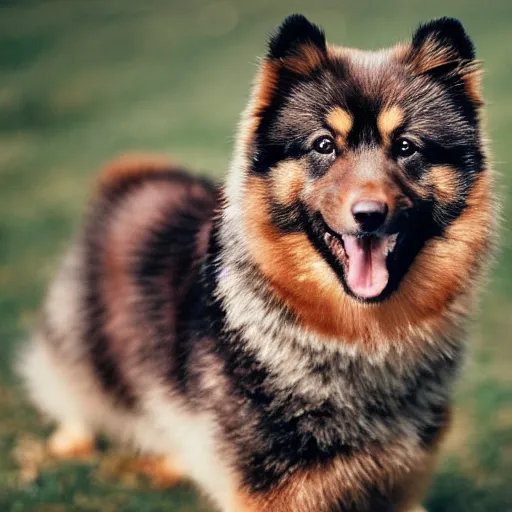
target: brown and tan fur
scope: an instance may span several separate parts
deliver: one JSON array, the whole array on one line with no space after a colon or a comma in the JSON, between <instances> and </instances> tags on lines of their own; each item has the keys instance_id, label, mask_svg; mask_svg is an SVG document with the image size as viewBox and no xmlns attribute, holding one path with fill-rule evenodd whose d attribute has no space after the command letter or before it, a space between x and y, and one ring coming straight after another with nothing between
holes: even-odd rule
<instances>
[{"instance_id":1,"label":"brown and tan fur","mask_svg":"<svg viewBox=\"0 0 512 512\"><path fill-rule=\"evenodd\" d=\"M100 431L129 444L141 453L140 468L161 483L173 483L184 477L195 481L221 512L402 512L420 510L450 418L452 386L463 358L466 330L493 247L496 210L492 174L482 139L479 118L482 99L473 47L459 23L445 18L420 27L411 43L374 53L326 45L322 31L300 16L291 16L272 38L241 125L232 167L221 189L155 157L132 155L113 162L100 174L84 225L49 290L35 337L19 365L32 400L59 425L48 444L56 457L82 456L94 449L94 438ZM387 243L385 288L369 297L360 296L347 276L353 260L339 255L350 237L367 242L365 255L378 265L372 244ZM378 226L364 227L353 206L366 202L383 206ZM338 239L337 253L327 241Z\"/></svg>"}]
</instances>

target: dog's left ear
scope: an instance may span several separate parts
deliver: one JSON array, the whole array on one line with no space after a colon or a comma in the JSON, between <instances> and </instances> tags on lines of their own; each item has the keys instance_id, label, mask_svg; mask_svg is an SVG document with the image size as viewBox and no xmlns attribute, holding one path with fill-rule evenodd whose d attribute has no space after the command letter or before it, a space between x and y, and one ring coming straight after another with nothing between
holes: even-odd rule
<instances>
[{"instance_id":1,"label":"dog's left ear","mask_svg":"<svg viewBox=\"0 0 512 512\"><path fill-rule=\"evenodd\" d=\"M281 63L284 68L299 74L306 74L318 67L324 62L327 54L326 42L324 33L322 29L309 21L306 17L300 14L295 14L287 17L278 28L269 41L267 58L272 61Z\"/></svg>"},{"instance_id":2,"label":"dog's left ear","mask_svg":"<svg viewBox=\"0 0 512 512\"><path fill-rule=\"evenodd\" d=\"M419 26L413 36L412 43L406 58L407 63L411 66L413 73L432 76L442 80L451 79L459 79L464 82L467 95L476 103L481 103L479 78L480 64L475 58L475 49L473 43L458 19L444 17Z\"/></svg>"},{"instance_id":3,"label":"dog's left ear","mask_svg":"<svg viewBox=\"0 0 512 512\"><path fill-rule=\"evenodd\" d=\"M453 18L441 18L419 26L413 37L409 58L410 63L414 66L417 72L422 74L429 73L440 75L456 71L460 68L463 72L464 66L474 62L475 56L474 45L460 22Z\"/></svg>"}]
</instances>

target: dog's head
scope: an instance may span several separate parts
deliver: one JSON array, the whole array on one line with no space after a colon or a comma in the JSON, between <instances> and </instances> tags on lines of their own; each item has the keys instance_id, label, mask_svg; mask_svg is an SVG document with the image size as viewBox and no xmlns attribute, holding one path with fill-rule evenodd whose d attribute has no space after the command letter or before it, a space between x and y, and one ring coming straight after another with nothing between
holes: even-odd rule
<instances>
[{"instance_id":1,"label":"dog's head","mask_svg":"<svg viewBox=\"0 0 512 512\"><path fill-rule=\"evenodd\" d=\"M478 68L472 43L459 21L445 18L420 26L410 42L377 53L327 46L323 31L301 15L288 16L271 40L248 112L243 150L246 165L243 188L243 201L247 235L255 259L280 296L302 317L306 309L329 315L325 303L339 300L336 311L367 303L385 304L401 293L410 301L421 300L427 306L457 295L468 276L455 267L461 265L467 273L481 258L491 227L490 187L479 123L480 94ZM453 273L438 283L436 274ZM473 257L462 258L460 252L473 251Z\"/></svg>"}]
</instances>

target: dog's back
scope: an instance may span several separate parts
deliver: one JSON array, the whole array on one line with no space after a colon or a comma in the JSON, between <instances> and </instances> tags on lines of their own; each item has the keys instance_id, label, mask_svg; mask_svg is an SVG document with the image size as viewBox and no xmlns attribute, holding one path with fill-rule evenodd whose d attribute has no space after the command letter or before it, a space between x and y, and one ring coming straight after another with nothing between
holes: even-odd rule
<instances>
[{"instance_id":1,"label":"dog's back","mask_svg":"<svg viewBox=\"0 0 512 512\"><path fill-rule=\"evenodd\" d=\"M34 342L25 348L19 365L33 399L51 417L61 425L60 435L54 436L51 448L58 455L90 449L95 428L105 430L140 445L156 445L151 433L154 429L146 424L141 432L132 414L141 407L141 399L159 379L164 379L172 360L173 339L180 334L180 319L186 316L187 298L207 248L212 219L217 203L217 191L208 181L186 174L183 170L155 158L132 156L113 161L101 174L83 227L65 258L45 301Z\"/></svg>"}]
</instances>

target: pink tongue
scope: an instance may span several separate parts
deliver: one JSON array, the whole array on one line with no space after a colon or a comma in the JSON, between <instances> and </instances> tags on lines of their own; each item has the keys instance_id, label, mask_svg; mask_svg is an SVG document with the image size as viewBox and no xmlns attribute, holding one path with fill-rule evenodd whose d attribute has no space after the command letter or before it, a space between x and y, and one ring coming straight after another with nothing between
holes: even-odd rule
<instances>
[{"instance_id":1,"label":"pink tongue","mask_svg":"<svg viewBox=\"0 0 512 512\"><path fill-rule=\"evenodd\" d=\"M346 282L354 294L363 298L372 298L378 296L383 291L387 284L389 275L386 265L386 239L373 237L363 239L350 236L344 236L343 240L346 253L348 257L348 270L346 278Z\"/></svg>"}]
</instances>

